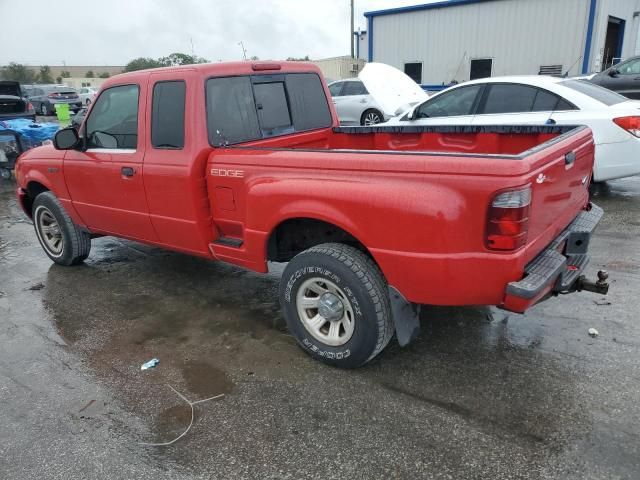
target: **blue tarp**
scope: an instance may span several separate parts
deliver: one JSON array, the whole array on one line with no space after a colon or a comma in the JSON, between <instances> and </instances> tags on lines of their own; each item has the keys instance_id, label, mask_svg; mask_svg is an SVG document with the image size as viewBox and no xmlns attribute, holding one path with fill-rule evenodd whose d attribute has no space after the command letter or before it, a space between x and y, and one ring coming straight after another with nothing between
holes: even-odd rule
<instances>
[{"instance_id":1,"label":"blue tarp","mask_svg":"<svg viewBox=\"0 0 640 480\"><path fill-rule=\"evenodd\" d=\"M8 129L16 131L21 135L25 148L30 148L41 145L46 140L52 139L60 127L58 123L35 123L27 119L16 119L12 120L0 121L0 130L4 129Z\"/></svg>"}]
</instances>

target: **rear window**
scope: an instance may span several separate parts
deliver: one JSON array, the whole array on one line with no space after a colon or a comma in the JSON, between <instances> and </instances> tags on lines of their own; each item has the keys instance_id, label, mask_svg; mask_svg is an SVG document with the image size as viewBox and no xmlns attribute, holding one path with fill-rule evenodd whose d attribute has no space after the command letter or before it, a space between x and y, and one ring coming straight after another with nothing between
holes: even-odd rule
<instances>
[{"instance_id":1,"label":"rear window","mask_svg":"<svg viewBox=\"0 0 640 480\"><path fill-rule=\"evenodd\" d=\"M209 143L214 146L227 145L296 132L331 127L332 120L325 93L318 75L311 74L281 74L275 75L210 78L206 84L206 103Z\"/></svg>"},{"instance_id":2,"label":"rear window","mask_svg":"<svg viewBox=\"0 0 640 480\"><path fill-rule=\"evenodd\" d=\"M584 94L608 106L614 105L628 100L626 97L607 89L586 81L580 80L566 80L559 83L563 86L567 87Z\"/></svg>"}]
</instances>

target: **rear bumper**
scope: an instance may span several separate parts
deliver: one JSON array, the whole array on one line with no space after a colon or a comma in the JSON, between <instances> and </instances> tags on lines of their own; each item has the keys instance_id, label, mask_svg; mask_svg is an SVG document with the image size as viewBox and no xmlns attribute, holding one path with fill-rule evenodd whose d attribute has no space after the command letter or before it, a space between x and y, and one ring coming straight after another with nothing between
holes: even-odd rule
<instances>
[{"instance_id":1,"label":"rear bumper","mask_svg":"<svg viewBox=\"0 0 640 480\"><path fill-rule=\"evenodd\" d=\"M525 275L521 280L512 282L507 285L505 298L501 307L511 311L521 313L530 307L554 294L570 292L579 289L578 284L581 280L581 276L589 261L588 248L591 235L603 215L603 209L591 203L588 210L584 210L552 241L550 245L525 267Z\"/></svg>"}]
</instances>

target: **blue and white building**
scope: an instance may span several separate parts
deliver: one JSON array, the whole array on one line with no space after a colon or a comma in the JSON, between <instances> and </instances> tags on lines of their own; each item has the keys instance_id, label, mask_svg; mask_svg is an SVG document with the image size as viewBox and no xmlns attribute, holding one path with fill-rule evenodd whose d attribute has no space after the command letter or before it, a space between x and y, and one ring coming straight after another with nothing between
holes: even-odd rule
<instances>
[{"instance_id":1,"label":"blue and white building","mask_svg":"<svg viewBox=\"0 0 640 480\"><path fill-rule=\"evenodd\" d=\"M366 12L366 32L362 31L355 35L358 56L368 61L382 62L403 70L419 83L434 86L489 76L547 73L577 75L598 72L620 60L639 53L640 0L450 0L413 6Z\"/></svg>"}]
</instances>

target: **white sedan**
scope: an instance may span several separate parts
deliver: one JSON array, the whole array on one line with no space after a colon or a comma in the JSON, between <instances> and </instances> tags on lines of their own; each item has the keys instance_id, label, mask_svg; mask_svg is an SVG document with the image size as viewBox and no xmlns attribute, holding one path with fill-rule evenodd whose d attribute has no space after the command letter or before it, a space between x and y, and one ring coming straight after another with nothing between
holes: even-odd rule
<instances>
[{"instance_id":1,"label":"white sedan","mask_svg":"<svg viewBox=\"0 0 640 480\"><path fill-rule=\"evenodd\" d=\"M385 125L415 126L420 125L476 125L533 124L586 125L592 130L596 147L594 181L603 181L640 174L640 101L632 101L614 92L583 80L545 76L510 76L489 78L467 82L447 89L414 106L388 121ZM372 88L368 87L374 98L391 110L399 108L398 104L394 105L388 100L399 95L388 83L385 88L380 88L374 93ZM361 73L361 78L367 86L367 82Z\"/></svg>"},{"instance_id":2,"label":"white sedan","mask_svg":"<svg viewBox=\"0 0 640 480\"><path fill-rule=\"evenodd\" d=\"M88 105L93 102L98 90L92 87L83 87L78 91L78 95L83 104L84 105Z\"/></svg>"}]
</instances>

